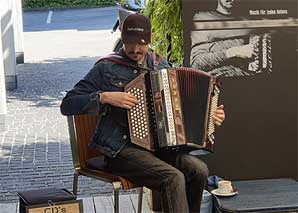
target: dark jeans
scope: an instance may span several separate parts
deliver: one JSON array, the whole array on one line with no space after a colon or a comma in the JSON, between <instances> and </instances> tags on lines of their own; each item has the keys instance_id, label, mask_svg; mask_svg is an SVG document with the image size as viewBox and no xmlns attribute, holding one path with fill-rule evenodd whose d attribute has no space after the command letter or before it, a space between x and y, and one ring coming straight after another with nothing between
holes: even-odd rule
<instances>
[{"instance_id":1,"label":"dark jeans","mask_svg":"<svg viewBox=\"0 0 298 213\"><path fill-rule=\"evenodd\" d=\"M163 206L167 205L170 213L177 213L200 212L200 206L202 198L202 193L205 186L208 174L208 169L205 163L199 159L186 153L181 153L166 151L159 152L154 154L148 151L133 145L125 148L114 158L108 158L108 168L115 174L126 178L132 182L141 186L145 186L150 189L159 191L165 199L164 198Z\"/></svg>"}]
</instances>

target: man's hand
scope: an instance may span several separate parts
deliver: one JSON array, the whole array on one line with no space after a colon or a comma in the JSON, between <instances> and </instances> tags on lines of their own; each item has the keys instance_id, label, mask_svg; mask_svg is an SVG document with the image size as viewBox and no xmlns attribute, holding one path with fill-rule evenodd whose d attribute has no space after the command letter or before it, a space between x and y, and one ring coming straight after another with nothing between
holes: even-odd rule
<instances>
[{"instance_id":1,"label":"man's hand","mask_svg":"<svg viewBox=\"0 0 298 213\"><path fill-rule=\"evenodd\" d=\"M128 93L124 92L104 92L99 95L101 95L100 102L103 104L109 104L114 106L123 108L127 109L131 109L134 106L139 103L139 102L136 97Z\"/></svg>"},{"instance_id":2,"label":"man's hand","mask_svg":"<svg viewBox=\"0 0 298 213\"><path fill-rule=\"evenodd\" d=\"M251 44L246 44L248 45L235 46L230 48L226 50L226 54L227 58L237 57L242 58L252 58L255 53L254 52L254 46Z\"/></svg>"},{"instance_id":3,"label":"man's hand","mask_svg":"<svg viewBox=\"0 0 298 213\"><path fill-rule=\"evenodd\" d=\"M219 105L215 111L214 110L213 119L214 123L218 126L221 126L222 123L225 119L224 105L220 105L220 107Z\"/></svg>"}]
</instances>

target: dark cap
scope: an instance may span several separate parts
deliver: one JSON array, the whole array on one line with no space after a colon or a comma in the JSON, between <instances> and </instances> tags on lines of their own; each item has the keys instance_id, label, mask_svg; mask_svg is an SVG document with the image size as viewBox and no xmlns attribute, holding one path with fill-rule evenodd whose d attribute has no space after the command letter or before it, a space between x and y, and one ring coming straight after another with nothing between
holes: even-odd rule
<instances>
[{"instance_id":1,"label":"dark cap","mask_svg":"<svg viewBox=\"0 0 298 213\"><path fill-rule=\"evenodd\" d=\"M151 24L149 19L143 15L141 14L130 14L124 19L122 27L121 36L123 43L132 43L145 44L149 44L151 41Z\"/></svg>"}]
</instances>

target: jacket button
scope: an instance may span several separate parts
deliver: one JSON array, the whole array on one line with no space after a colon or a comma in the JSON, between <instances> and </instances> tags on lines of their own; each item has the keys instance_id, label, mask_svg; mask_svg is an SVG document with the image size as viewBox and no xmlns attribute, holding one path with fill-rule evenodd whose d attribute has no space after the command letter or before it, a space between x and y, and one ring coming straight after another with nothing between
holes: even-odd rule
<instances>
[{"instance_id":1,"label":"jacket button","mask_svg":"<svg viewBox=\"0 0 298 213\"><path fill-rule=\"evenodd\" d=\"M126 140L127 139L127 135L123 135L123 139Z\"/></svg>"},{"instance_id":2,"label":"jacket button","mask_svg":"<svg viewBox=\"0 0 298 213\"><path fill-rule=\"evenodd\" d=\"M137 70L133 70L133 71L136 75L138 72Z\"/></svg>"},{"instance_id":3,"label":"jacket button","mask_svg":"<svg viewBox=\"0 0 298 213\"><path fill-rule=\"evenodd\" d=\"M124 84L120 81L118 84L121 86Z\"/></svg>"}]
</instances>

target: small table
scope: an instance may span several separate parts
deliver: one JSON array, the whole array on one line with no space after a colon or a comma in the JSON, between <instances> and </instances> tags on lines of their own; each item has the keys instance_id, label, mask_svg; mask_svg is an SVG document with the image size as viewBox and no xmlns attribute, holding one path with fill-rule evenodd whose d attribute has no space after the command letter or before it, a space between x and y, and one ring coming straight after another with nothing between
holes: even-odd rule
<instances>
[{"instance_id":1,"label":"small table","mask_svg":"<svg viewBox=\"0 0 298 213\"><path fill-rule=\"evenodd\" d=\"M290 179L269 179L265 180L259 180L237 181L232 182L233 188L236 188L238 191L238 195L231 197L224 197L214 196L214 202L215 212L281 212L298 212L298 182L294 180Z\"/></svg>"}]
</instances>

